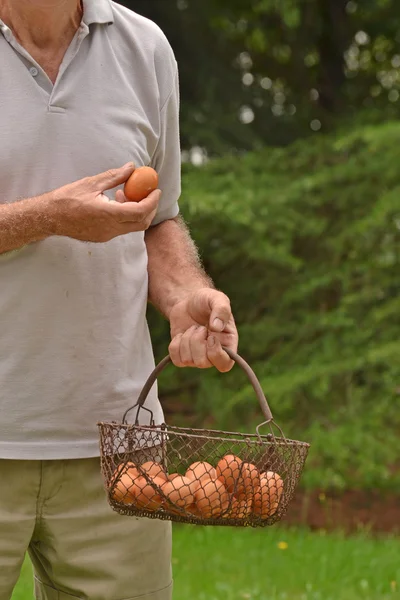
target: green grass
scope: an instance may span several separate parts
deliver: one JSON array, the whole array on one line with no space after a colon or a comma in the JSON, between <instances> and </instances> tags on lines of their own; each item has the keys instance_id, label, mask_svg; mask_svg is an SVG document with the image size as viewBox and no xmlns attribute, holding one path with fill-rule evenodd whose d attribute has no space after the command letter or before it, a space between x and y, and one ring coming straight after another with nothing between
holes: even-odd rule
<instances>
[{"instance_id":1,"label":"green grass","mask_svg":"<svg viewBox=\"0 0 400 600\"><path fill-rule=\"evenodd\" d=\"M29 562L30 561L26 560L23 566L21 574L20 579L12 597L12 600L31 600L33 597L33 592L32 573Z\"/></svg>"},{"instance_id":2,"label":"green grass","mask_svg":"<svg viewBox=\"0 0 400 600\"><path fill-rule=\"evenodd\" d=\"M375 539L362 535L347 537L337 534L324 534L298 530L287 530L275 527L262 530L181 526L175 528L174 553L175 600L400 600L400 538L390 537ZM31 600L31 578L27 563L12 600Z\"/></svg>"}]
</instances>

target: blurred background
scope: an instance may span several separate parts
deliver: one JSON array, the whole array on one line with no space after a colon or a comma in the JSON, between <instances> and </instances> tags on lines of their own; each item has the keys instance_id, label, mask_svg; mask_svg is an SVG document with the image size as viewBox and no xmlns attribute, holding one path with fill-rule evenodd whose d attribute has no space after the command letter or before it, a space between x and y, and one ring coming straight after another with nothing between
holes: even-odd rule
<instances>
[{"instance_id":1,"label":"blurred background","mask_svg":"<svg viewBox=\"0 0 400 600\"><path fill-rule=\"evenodd\" d=\"M175 600L356 600L400 599L400 260L400 9L397 0L125 0L123 4L156 22L165 32L175 52L180 71L183 186L181 210L200 249L204 264L217 286L230 296L241 338L240 352L258 374L276 420L289 437L311 442L311 450L297 495L283 525L257 531L186 527L175 528ZM169 368L160 379L161 398L170 424L250 431L263 419L256 400L239 368L224 376L212 371L181 370ZM166 355L169 341L168 324L151 310L149 315L157 360Z\"/></svg>"},{"instance_id":2,"label":"blurred background","mask_svg":"<svg viewBox=\"0 0 400 600\"><path fill-rule=\"evenodd\" d=\"M394 0L187 0L133 0L124 4L157 22L169 38L179 63L182 107L183 192L180 206L199 246L205 266L218 287L230 295L241 338L240 351L255 369L269 398L275 418L289 436L312 442L312 449L301 484L313 509L297 512L312 525L321 525L324 519L318 498L321 491L344 501L340 525L353 526L366 519L377 529L391 530L400 520L400 487L400 66L400 7ZM225 377L213 372L171 369L161 381L161 394L170 422L248 430L261 420L260 410L239 368ZM166 353L169 337L168 325L151 312L151 321L158 359Z\"/></svg>"},{"instance_id":3,"label":"blurred background","mask_svg":"<svg viewBox=\"0 0 400 600\"><path fill-rule=\"evenodd\" d=\"M155 21L167 33L180 68L183 181L181 208L200 249L204 264L218 287L230 295L240 334L240 352L258 374L277 421L288 436L312 443L298 495L287 516L286 526L297 526L288 543L280 528L255 534L252 544L254 563L275 565L264 590L259 584L262 571L253 574L253 588L233 590L214 572L208 594L191 588L185 597L198 598L340 598L400 598L399 560L400 538L390 546L367 546L383 534L394 537L400 526L400 7L397 0L133 0L124 4ZM240 368L224 376L211 372L169 369L160 380L161 397L170 423L250 432L263 417ZM233 530L223 546L223 534L207 533L192 561L218 555L219 544L224 573L242 569L231 556L230 545L241 536ZM169 338L168 325L153 312L149 313L158 360L166 354ZM368 541L336 540L337 531L352 533L370 531ZM251 552L250 545L244 542L240 554ZM177 586L181 585L181 568L176 569ZM208 538L210 549L200 554ZM318 533L306 533L299 526Z\"/></svg>"}]
</instances>

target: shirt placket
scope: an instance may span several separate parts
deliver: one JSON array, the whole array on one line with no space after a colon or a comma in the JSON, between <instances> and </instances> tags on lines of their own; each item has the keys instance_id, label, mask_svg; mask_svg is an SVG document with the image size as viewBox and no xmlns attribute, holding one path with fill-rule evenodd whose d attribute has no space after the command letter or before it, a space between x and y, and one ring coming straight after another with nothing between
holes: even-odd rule
<instances>
[{"instance_id":1,"label":"shirt placket","mask_svg":"<svg viewBox=\"0 0 400 600\"><path fill-rule=\"evenodd\" d=\"M64 111L64 108L57 105L56 101L58 89L63 76L77 54L82 43L85 38L89 33L89 28L86 23L82 22L65 54L59 69L57 77L54 85L41 66L17 41L10 28L0 20L0 30L6 40L10 45L18 54L31 75L39 86L46 91L49 96L48 106L50 111L54 109L57 112Z\"/></svg>"}]
</instances>

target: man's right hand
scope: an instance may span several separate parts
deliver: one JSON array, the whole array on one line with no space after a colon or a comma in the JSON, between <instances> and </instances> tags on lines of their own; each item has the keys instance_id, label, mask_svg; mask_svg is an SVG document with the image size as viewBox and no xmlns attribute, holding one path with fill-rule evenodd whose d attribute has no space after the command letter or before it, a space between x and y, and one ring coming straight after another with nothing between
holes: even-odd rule
<instances>
[{"instance_id":1,"label":"man's right hand","mask_svg":"<svg viewBox=\"0 0 400 600\"><path fill-rule=\"evenodd\" d=\"M90 242L106 242L118 236L148 229L156 213L161 194L161 190L156 190L139 203L128 201L122 190L117 190L114 200L110 200L103 192L124 183L134 171L134 163L128 163L122 167L110 170L95 176L85 178L59 188L40 197L44 201L45 217L51 224L52 234L70 237L78 240Z\"/></svg>"}]
</instances>

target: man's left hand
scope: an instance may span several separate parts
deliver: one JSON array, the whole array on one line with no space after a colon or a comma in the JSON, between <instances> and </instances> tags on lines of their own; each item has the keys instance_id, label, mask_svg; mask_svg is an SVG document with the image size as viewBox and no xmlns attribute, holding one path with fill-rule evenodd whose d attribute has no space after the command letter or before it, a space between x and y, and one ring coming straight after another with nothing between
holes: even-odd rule
<instances>
[{"instance_id":1,"label":"man's left hand","mask_svg":"<svg viewBox=\"0 0 400 600\"><path fill-rule=\"evenodd\" d=\"M215 367L221 372L226 372L230 370L234 363L222 348L224 346L236 352L238 344L238 335L231 309L229 298L221 292L211 288L202 288L189 294L185 299L178 302L172 309L169 316L172 340L169 347L169 352L172 362L178 367L192 367L203 368Z\"/></svg>"}]
</instances>

